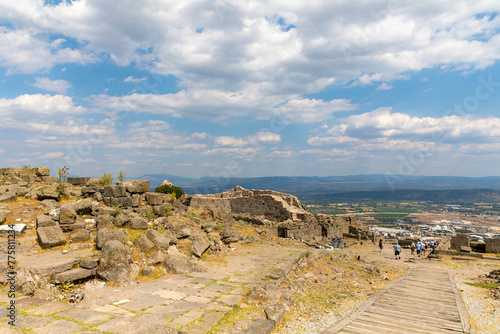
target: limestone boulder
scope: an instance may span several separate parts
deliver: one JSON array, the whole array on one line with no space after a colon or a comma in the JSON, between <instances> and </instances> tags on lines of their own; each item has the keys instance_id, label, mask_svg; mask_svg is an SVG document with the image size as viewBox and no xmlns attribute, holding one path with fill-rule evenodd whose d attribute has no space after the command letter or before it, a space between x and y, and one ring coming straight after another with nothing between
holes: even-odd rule
<instances>
[{"instance_id":1,"label":"limestone boulder","mask_svg":"<svg viewBox=\"0 0 500 334\"><path fill-rule=\"evenodd\" d=\"M150 191L150 181L148 180L128 180L130 181L125 181L124 184L126 188L127 191L132 194L140 194L145 193Z\"/></svg>"},{"instance_id":2,"label":"limestone boulder","mask_svg":"<svg viewBox=\"0 0 500 334\"><path fill-rule=\"evenodd\" d=\"M59 226L47 226L45 227L41 227L37 228L37 234L39 245L43 248L49 248L66 244L66 238L63 232Z\"/></svg>"},{"instance_id":3,"label":"limestone boulder","mask_svg":"<svg viewBox=\"0 0 500 334\"><path fill-rule=\"evenodd\" d=\"M211 243L206 236L202 235L197 235L193 240L191 251L192 254L198 257L202 257L201 256L204 252L210 248L211 244Z\"/></svg>"},{"instance_id":4,"label":"limestone boulder","mask_svg":"<svg viewBox=\"0 0 500 334\"><path fill-rule=\"evenodd\" d=\"M88 278L96 274L96 270L91 270L83 268L75 268L55 275L53 279L53 283L60 284L69 281L73 282L79 280Z\"/></svg>"},{"instance_id":5,"label":"limestone boulder","mask_svg":"<svg viewBox=\"0 0 500 334\"><path fill-rule=\"evenodd\" d=\"M75 205L75 209L76 213L80 215L91 214L92 210L92 204L91 200L87 198L88 199L83 199L78 201Z\"/></svg>"},{"instance_id":6,"label":"limestone boulder","mask_svg":"<svg viewBox=\"0 0 500 334\"><path fill-rule=\"evenodd\" d=\"M264 311L267 319L273 321L274 325L275 326L279 325L282 321L286 313L286 306L280 303L278 303L267 307Z\"/></svg>"},{"instance_id":7,"label":"limestone boulder","mask_svg":"<svg viewBox=\"0 0 500 334\"><path fill-rule=\"evenodd\" d=\"M89 269L93 269L97 267L98 265L98 261L94 259L82 259L79 264L81 268Z\"/></svg>"},{"instance_id":8,"label":"limestone boulder","mask_svg":"<svg viewBox=\"0 0 500 334\"><path fill-rule=\"evenodd\" d=\"M164 265L167 270L175 274L187 274L191 272L199 272L204 271L199 265L195 263L190 259L186 255L179 252L177 250L174 246L171 246L168 251L168 255L164 262Z\"/></svg>"},{"instance_id":9,"label":"limestone boulder","mask_svg":"<svg viewBox=\"0 0 500 334\"><path fill-rule=\"evenodd\" d=\"M146 234L147 238L159 249L163 249L167 250L169 248L170 244L170 239L172 238L168 238L165 234L162 234L155 230L148 230Z\"/></svg>"},{"instance_id":10,"label":"limestone boulder","mask_svg":"<svg viewBox=\"0 0 500 334\"><path fill-rule=\"evenodd\" d=\"M109 185L104 187L103 196L106 197L118 197L118 198L127 196L126 195L126 187L122 185Z\"/></svg>"},{"instance_id":11,"label":"limestone boulder","mask_svg":"<svg viewBox=\"0 0 500 334\"><path fill-rule=\"evenodd\" d=\"M164 254L160 249L159 251L152 253L147 260L147 264L150 266L153 266L164 262L166 258L166 254Z\"/></svg>"},{"instance_id":12,"label":"limestone boulder","mask_svg":"<svg viewBox=\"0 0 500 334\"><path fill-rule=\"evenodd\" d=\"M96 222L96 226L97 230L99 230L103 228L108 228L112 227L113 223L113 218L111 215L105 214L106 215L101 215L97 216Z\"/></svg>"},{"instance_id":13,"label":"limestone boulder","mask_svg":"<svg viewBox=\"0 0 500 334\"><path fill-rule=\"evenodd\" d=\"M145 234L142 234L140 237L135 240L134 245L146 253L154 247L154 246L153 242L150 241Z\"/></svg>"},{"instance_id":14,"label":"limestone boulder","mask_svg":"<svg viewBox=\"0 0 500 334\"><path fill-rule=\"evenodd\" d=\"M13 214L12 211L6 210L0 210L0 225L6 222L7 217L11 216Z\"/></svg>"},{"instance_id":15,"label":"limestone boulder","mask_svg":"<svg viewBox=\"0 0 500 334\"><path fill-rule=\"evenodd\" d=\"M129 222L130 221L130 217L127 215L123 213L121 213L115 218L114 223L117 226L123 226Z\"/></svg>"},{"instance_id":16,"label":"limestone boulder","mask_svg":"<svg viewBox=\"0 0 500 334\"><path fill-rule=\"evenodd\" d=\"M98 276L105 280L120 283L125 283L129 280L130 270L131 272L130 266L132 263L132 258L128 249L119 240L111 240L106 242L101 252L97 272Z\"/></svg>"},{"instance_id":17,"label":"limestone boulder","mask_svg":"<svg viewBox=\"0 0 500 334\"><path fill-rule=\"evenodd\" d=\"M90 233L88 230L80 229L79 230L75 230L70 233L69 236L69 241L73 243L76 242L84 242L90 240Z\"/></svg>"},{"instance_id":18,"label":"limestone boulder","mask_svg":"<svg viewBox=\"0 0 500 334\"><path fill-rule=\"evenodd\" d=\"M242 237L239 232L235 229L233 228L227 227L223 229L223 230L220 234L221 240L222 242L227 244L236 242L242 239Z\"/></svg>"},{"instance_id":19,"label":"limestone boulder","mask_svg":"<svg viewBox=\"0 0 500 334\"><path fill-rule=\"evenodd\" d=\"M176 235L175 235L177 239L183 239L188 237L191 236L192 232L189 228L184 228L178 231L177 231Z\"/></svg>"},{"instance_id":20,"label":"limestone boulder","mask_svg":"<svg viewBox=\"0 0 500 334\"><path fill-rule=\"evenodd\" d=\"M129 223L129 227L133 229L146 229L148 228L148 224L145 218L141 217L134 217L136 218L132 218Z\"/></svg>"},{"instance_id":21,"label":"limestone boulder","mask_svg":"<svg viewBox=\"0 0 500 334\"><path fill-rule=\"evenodd\" d=\"M37 193L37 200L41 201L46 200L54 200L58 202L59 202L61 198L59 193L53 190L45 189L43 189L43 190Z\"/></svg>"},{"instance_id":22,"label":"limestone boulder","mask_svg":"<svg viewBox=\"0 0 500 334\"><path fill-rule=\"evenodd\" d=\"M270 320L262 319L257 319L245 332L245 334L267 334L272 332L274 328L274 322Z\"/></svg>"},{"instance_id":23,"label":"limestone boulder","mask_svg":"<svg viewBox=\"0 0 500 334\"><path fill-rule=\"evenodd\" d=\"M78 216L75 210L75 205L70 203L66 203L61 205L60 211L59 226L60 224L62 230L65 231L70 231L74 228L71 226L75 223Z\"/></svg>"},{"instance_id":24,"label":"limestone boulder","mask_svg":"<svg viewBox=\"0 0 500 334\"><path fill-rule=\"evenodd\" d=\"M161 205L163 202L164 198L164 194L162 193L147 192L146 194L145 192L145 198L147 203L152 206L159 205Z\"/></svg>"},{"instance_id":25,"label":"limestone boulder","mask_svg":"<svg viewBox=\"0 0 500 334\"><path fill-rule=\"evenodd\" d=\"M117 241L123 244L125 244L127 241L125 234L121 231L107 228L103 228L99 230L98 231L96 235L96 248L98 249L102 249L106 243L107 242L113 240Z\"/></svg>"},{"instance_id":26,"label":"limestone boulder","mask_svg":"<svg viewBox=\"0 0 500 334\"><path fill-rule=\"evenodd\" d=\"M34 168L35 172L38 177L50 176L50 168L45 166L40 166L42 167L36 167Z\"/></svg>"}]
</instances>

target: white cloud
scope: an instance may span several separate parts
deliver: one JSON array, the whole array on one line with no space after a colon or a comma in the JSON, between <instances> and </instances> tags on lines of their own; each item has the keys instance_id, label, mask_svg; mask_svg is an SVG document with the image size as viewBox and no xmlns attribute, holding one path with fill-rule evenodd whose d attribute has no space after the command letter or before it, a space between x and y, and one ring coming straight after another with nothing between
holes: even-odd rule
<instances>
[{"instance_id":1,"label":"white cloud","mask_svg":"<svg viewBox=\"0 0 500 334\"><path fill-rule=\"evenodd\" d=\"M0 149L0 153L5 153L6 151L2 149Z\"/></svg>"},{"instance_id":2,"label":"white cloud","mask_svg":"<svg viewBox=\"0 0 500 334\"><path fill-rule=\"evenodd\" d=\"M41 77L37 77L32 85L33 86L47 91L51 91L56 92L61 94L65 94L68 89L72 87L71 83L67 81L63 80L49 80L51 79Z\"/></svg>"},{"instance_id":3,"label":"white cloud","mask_svg":"<svg viewBox=\"0 0 500 334\"><path fill-rule=\"evenodd\" d=\"M120 163L123 165L132 165L136 163L137 162L129 160L125 160Z\"/></svg>"},{"instance_id":4,"label":"white cloud","mask_svg":"<svg viewBox=\"0 0 500 334\"><path fill-rule=\"evenodd\" d=\"M145 80L148 80L145 77L141 78L135 78L132 76L130 76L124 79L125 84L126 83L130 82L132 83L136 83L138 84Z\"/></svg>"},{"instance_id":5,"label":"white cloud","mask_svg":"<svg viewBox=\"0 0 500 334\"><path fill-rule=\"evenodd\" d=\"M14 115L19 116L19 113L29 113L41 115L46 115L59 113L68 114L78 114L83 113L86 109L80 106L75 106L71 98L63 95L55 95L53 96L49 95L35 94L31 95L25 94L26 95L21 95L13 99L8 99L4 98L0 99L0 115L6 116L9 115Z\"/></svg>"},{"instance_id":6,"label":"white cloud","mask_svg":"<svg viewBox=\"0 0 500 334\"><path fill-rule=\"evenodd\" d=\"M377 90L389 90L393 88L393 86L389 84L384 82L384 83L377 88Z\"/></svg>"},{"instance_id":7,"label":"white cloud","mask_svg":"<svg viewBox=\"0 0 500 334\"><path fill-rule=\"evenodd\" d=\"M37 158L42 159L55 159L63 157L65 154L62 152L51 152L42 155Z\"/></svg>"},{"instance_id":8,"label":"white cloud","mask_svg":"<svg viewBox=\"0 0 500 334\"><path fill-rule=\"evenodd\" d=\"M274 151L268 154L268 157L273 158L287 158L294 157L296 154L296 152L292 151Z\"/></svg>"}]
</instances>

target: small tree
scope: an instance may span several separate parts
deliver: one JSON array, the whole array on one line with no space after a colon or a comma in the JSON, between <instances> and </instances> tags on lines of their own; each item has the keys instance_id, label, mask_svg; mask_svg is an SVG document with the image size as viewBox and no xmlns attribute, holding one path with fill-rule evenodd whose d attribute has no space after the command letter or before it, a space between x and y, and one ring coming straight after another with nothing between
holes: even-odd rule
<instances>
[{"instance_id":1,"label":"small tree","mask_svg":"<svg viewBox=\"0 0 500 334\"><path fill-rule=\"evenodd\" d=\"M111 185L113 181L114 178L112 174L110 173L104 173L100 178L100 182L102 186L104 186Z\"/></svg>"},{"instance_id":2,"label":"small tree","mask_svg":"<svg viewBox=\"0 0 500 334\"><path fill-rule=\"evenodd\" d=\"M120 181L118 182L123 182L125 179L126 173L123 173L123 171L119 171L117 178Z\"/></svg>"}]
</instances>

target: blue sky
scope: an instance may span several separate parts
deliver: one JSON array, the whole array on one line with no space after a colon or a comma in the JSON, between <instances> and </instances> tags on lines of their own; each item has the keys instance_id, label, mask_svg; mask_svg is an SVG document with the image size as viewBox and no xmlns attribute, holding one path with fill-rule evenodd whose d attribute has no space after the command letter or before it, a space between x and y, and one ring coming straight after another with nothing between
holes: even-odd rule
<instances>
[{"instance_id":1,"label":"blue sky","mask_svg":"<svg viewBox=\"0 0 500 334\"><path fill-rule=\"evenodd\" d=\"M71 174L96 176L122 170L132 177L155 172L191 177L212 176L221 177L376 174L482 176L499 175L500 155L500 3L496 1L425 0L416 2L390 1L242 1L238 0L132 1L87 0L71 1L0 1L0 165L18 167L29 164L51 166L53 173L65 164L71 168Z\"/></svg>"}]
</instances>

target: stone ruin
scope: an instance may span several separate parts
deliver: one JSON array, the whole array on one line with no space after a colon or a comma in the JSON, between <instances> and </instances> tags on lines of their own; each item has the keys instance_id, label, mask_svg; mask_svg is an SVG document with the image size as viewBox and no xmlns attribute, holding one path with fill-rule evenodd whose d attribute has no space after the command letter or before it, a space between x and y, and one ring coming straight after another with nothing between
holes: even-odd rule
<instances>
[{"instance_id":1,"label":"stone ruin","mask_svg":"<svg viewBox=\"0 0 500 334\"><path fill-rule=\"evenodd\" d=\"M226 192L210 195L192 195L186 201L190 206L208 209L220 214L237 218L242 217L254 223L265 225L276 223L278 237L297 239L313 239L317 240L350 237L360 240L370 240L372 236L367 228L358 223L354 217L332 217L322 214L314 214L294 196L287 194L269 190L248 190L239 186Z\"/></svg>"}]
</instances>

